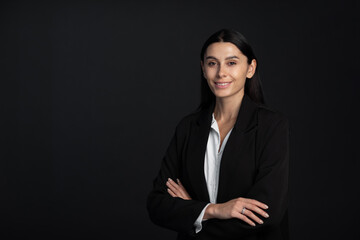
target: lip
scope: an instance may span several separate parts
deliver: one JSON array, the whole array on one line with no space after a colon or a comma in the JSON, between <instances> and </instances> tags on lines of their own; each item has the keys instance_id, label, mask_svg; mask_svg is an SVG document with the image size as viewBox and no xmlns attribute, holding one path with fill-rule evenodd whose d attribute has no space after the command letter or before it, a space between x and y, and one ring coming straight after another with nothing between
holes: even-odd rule
<instances>
[{"instance_id":1,"label":"lip","mask_svg":"<svg viewBox=\"0 0 360 240\"><path fill-rule=\"evenodd\" d=\"M222 89L226 88L230 86L231 82L215 82L215 87L218 88ZM217 85L220 84L222 85Z\"/></svg>"}]
</instances>

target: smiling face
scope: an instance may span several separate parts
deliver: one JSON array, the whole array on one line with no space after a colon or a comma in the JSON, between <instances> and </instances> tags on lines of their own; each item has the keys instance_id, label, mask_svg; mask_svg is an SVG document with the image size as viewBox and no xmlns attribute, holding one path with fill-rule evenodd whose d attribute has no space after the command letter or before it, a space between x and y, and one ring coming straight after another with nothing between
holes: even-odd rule
<instances>
[{"instance_id":1,"label":"smiling face","mask_svg":"<svg viewBox=\"0 0 360 240\"><path fill-rule=\"evenodd\" d=\"M217 98L242 97L244 94L244 89L246 78L250 78L254 75L256 67L256 61L254 58L250 64L248 64L246 56L233 44L229 42L216 42L209 45L205 53L203 61L201 61L201 66L205 77L211 90Z\"/></svg>"}]
</instances>

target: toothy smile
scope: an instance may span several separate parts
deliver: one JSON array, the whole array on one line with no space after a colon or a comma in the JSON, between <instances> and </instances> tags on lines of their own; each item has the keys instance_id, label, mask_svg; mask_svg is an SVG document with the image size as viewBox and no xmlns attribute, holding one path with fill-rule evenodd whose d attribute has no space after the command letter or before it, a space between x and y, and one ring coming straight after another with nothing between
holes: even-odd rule
<instances>
[{"instance_id":1,"label":"toothy smile","mask_svg":"<svg viewBox=\"0 0 360 240\"><path fill-rule=\"evenodd\" d=\"M215 82L215 85L219 88L225 88L229 85L230 85L231 82Z\"/></svg>"}]
</instances>

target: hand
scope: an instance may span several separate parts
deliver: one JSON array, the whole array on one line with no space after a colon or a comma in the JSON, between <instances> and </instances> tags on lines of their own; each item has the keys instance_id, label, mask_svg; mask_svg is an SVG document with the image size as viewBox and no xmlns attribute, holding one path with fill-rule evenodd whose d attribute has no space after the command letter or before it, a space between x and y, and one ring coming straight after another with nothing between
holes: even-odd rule
<instances>
[{"instance_id":1,"label":"hand","mask_svg":"<svg viewBox=\"0 0 360 240\"><path fill-rule=\"evenodd\" d=\"M177 179L177 183L175 182L170 178L168 178L168 180L166 183L166 184L168 187L167 192L173 197L177 197L181 198L185 200L191 200L191 198L182 184L179 179Z\"/></svg>"},{"instance_id":2,"label":"hand","mask_svg":"<svg viewBox=\"0 0 360 240\"><path fill-rule=\"evenodd\" d=\"M257 216L253 213L255 212L264 217L267 218L270 216L262 209L268 209L268 206L256 200L252 199L244 198L240 197L221 204L210 204L205 212L204 219L216 218L220 219L224 219L237 218L247 223L252 226L255 226L255 223L252 221L255 221L260 224L263 224L263 221ZM245 210L243 214L241 212L245 206Z\"/></svg>"}]
</instances>

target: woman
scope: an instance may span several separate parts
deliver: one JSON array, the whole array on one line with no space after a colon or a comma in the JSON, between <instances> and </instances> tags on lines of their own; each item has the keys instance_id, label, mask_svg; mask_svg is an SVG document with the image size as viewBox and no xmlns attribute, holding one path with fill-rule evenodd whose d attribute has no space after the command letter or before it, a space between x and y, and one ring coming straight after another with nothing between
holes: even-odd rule
<instances>
[{"instance_id":1,"label":"woman","mask_svg":"<svg viewBox=\"0 0 360 240\"><path fill-rule=\"evenodd\" d=\"M183 118L177 126L173 137L163 159L160 170L153 183L153 189L147 198L147 207L151 220L156 224L178 232L178 239L289 239L287 214L288 196L289 136L289 123L284 115L265 106L257 67L258 63L251 47L240 33L233 30L223 29L213 34L205 43L200 55L202 94L199 110Z\"/></svg>"}]
</instances>

